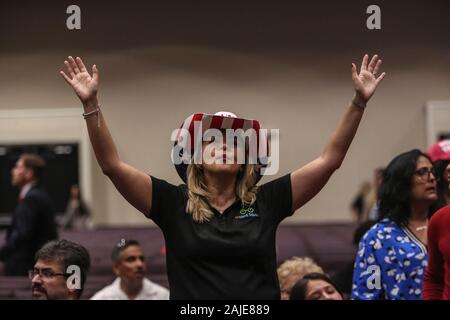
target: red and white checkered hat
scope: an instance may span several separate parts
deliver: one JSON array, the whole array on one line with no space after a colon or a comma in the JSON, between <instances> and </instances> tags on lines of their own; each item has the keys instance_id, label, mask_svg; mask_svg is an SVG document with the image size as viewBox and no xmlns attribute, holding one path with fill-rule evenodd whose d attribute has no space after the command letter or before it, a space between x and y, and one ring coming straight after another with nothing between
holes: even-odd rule
<instances>
[{"instance_id":1,"label":"red and white checkered hat","mask_svg":"<svg viewBox=\"0 0 450 320\"><path fill-rule=\"evenodd\" d=\"M450 139L446 139L438 142L431 146L428 150L428 154L433 162L440 160L450 160Z\"/></svg>"},{"instance_id":2,"label":"red and white checkered hat","mask_svg":"<svg viewBox=\"0 0 450 320\"><path fill-rule=\"evenodd\" d=\"M183 157L183 152L186 148L187 140L184 136L188 131L191 139L190 147L191 145L191 154L192 156L195 144L194 141L194 126L195 122L202 122L202 136L207 129L232 129L236 130L241 128L244 132L249 129L254 129L256 133L257 145L259 147L260 131L260 125L258 121L249 119L239 118L234 113L223 111L221 111L214 114L199 113L195 113L187 117L183 122L178 130L174 145L173 152L178 149L174 146L181 146L179 157ZM177 172L183 181L186 182L187 163L175 164ZM257 181L262 177L258 174ZM264 135L262 139L267 139ZM175 157L173 153L172 158Z\"/></svg>"}]
</instances>

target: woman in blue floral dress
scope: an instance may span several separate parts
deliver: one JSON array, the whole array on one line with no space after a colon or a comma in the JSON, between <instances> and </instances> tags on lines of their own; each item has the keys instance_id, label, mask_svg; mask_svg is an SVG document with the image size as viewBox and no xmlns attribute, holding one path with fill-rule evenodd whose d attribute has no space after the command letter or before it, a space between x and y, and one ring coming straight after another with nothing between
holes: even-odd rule
<instances>
[{"instance_id":1,"label":"woman in blue floral dress","mask_svg":"<svg viewBox=\"0 0 450 320\"><path fill-rule=\"evenodd\" d=\"M418 300L422 298L423 275L427 264L427 250L426 243L429 208L437 200L436 187L436 181L432 163L427 155L418 150L413 150L399 155L390 162L384 174L379 196L380 214L380 221L367 232L360 242L355 264L355 268L353 276L352 299L359 300L392 299Z\"/></svg>"}]
</instances>

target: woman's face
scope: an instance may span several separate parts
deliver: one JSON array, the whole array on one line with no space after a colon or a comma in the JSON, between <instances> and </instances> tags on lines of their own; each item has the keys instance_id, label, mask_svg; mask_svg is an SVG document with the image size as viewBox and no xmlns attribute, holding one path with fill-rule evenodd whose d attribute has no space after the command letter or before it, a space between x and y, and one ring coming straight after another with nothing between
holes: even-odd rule
<instances>
[{"instance_id":1,"label":"woman's face","mask_svg":"<svg viewBox=\"0 0 450 320\"><path fill-rule=\"evenodd\" d=\"M323 280L318 279L316 280L310 280L307 286L305 296L305 300L343 300L341 294L336 290L334 286L327 282Z\"/></svg>"},{"instance_id":2,"label":"woman's face","mask_svg":"<svg viewBox=\"0 0 450 320\"><path fill-rule=\"evenodd\" d=\"M432 164L426 157L420 156L416 163L416 170L412 178L412 199L416 201L427 201L431 203L437 200L436 183L436 179L434 175L434 170Z\"/></svg>"},{"instance_id":3,"label":"woman's face","mask_svg":"<svg viewBox=\"0 0 450 320\"><path fill-rule=\"evenodd\" d=\"M450 162L449 164L444 171L442 175L442 179L447 182L449 190L450 190Z\"/></svg>"},{"instance_id":4,"label":"woman's face","mask_svg":"<svg viewBox=\"0 0 450 320\"><path fill-rule=\"evenodd\" d=\"M233 175L237 175L245 160L243 149L241 145L236 143L227 146L226 139L226 135L223 133L223 141L203 141L202 148L202 166L205 171L215 174L221 174L225 173Z\"/></svg>"}]
</instances>

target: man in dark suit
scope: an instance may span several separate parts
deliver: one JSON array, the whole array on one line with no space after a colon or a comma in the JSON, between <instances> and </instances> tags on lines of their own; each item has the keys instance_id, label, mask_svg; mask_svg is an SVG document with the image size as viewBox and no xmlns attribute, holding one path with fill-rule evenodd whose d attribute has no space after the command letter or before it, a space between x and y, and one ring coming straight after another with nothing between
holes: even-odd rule
<instances>
[{"instance_id":1,"label":"man in dark suit","mask_svg":"<svg viewBox=\"0 0 450 320\"><path fill-rule=\"evenodd\" d=\"M18 204L13 214L12 222L7 231L5 244L0 250L0 267L5 275L16 276L26 276L29 270L33 268L35 254L45 243L51 240L57 239L57 228L55 223L54 210L50 199L46 191L40 186L39 182L45 167L45 161L39 156L32 154L22 154L17 162L11 172L12 178L12 185L20 189L19 200Z\"/></svg>"}]
</instances>

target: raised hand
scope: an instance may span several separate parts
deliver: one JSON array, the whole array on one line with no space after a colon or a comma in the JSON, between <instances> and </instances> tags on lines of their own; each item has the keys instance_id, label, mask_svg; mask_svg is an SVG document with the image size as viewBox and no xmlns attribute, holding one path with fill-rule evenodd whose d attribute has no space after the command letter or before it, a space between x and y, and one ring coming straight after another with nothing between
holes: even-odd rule
<instances>
[{"instance_id":1,"label":"raised hand","mask_svg":"<svg viewBox=\"0 0 450 320\"><path fill-rule=\"evenodd\" d=\"M374 93L378 85L386 75L385 71L378 77L376 76L378 72L382 62L378 55L374 55L370 61L370 63L367 62L369 58L367 54L363 58L359 74L358 74L356 66L353 62L352 65L352 77L353 83L356 93L355 99L360 103L365 104L371 97Z\"/></svg>"},{"instance_id":2,"label":"raised hand","mask_svg":"<svg viewBox=\"0 0 450 320\"><path fill-rule=\"evenodd\" d=\"M99 74L96 65L93 65L92 70L92 77L88 72L81 58L78 57L75 59L69 55L68 60L64 61L69 77L65 72L61 70L60 74L73 89L81 101L85 103L96 98L98 87L98 80Z\"/></svg>"}]
</instances>

